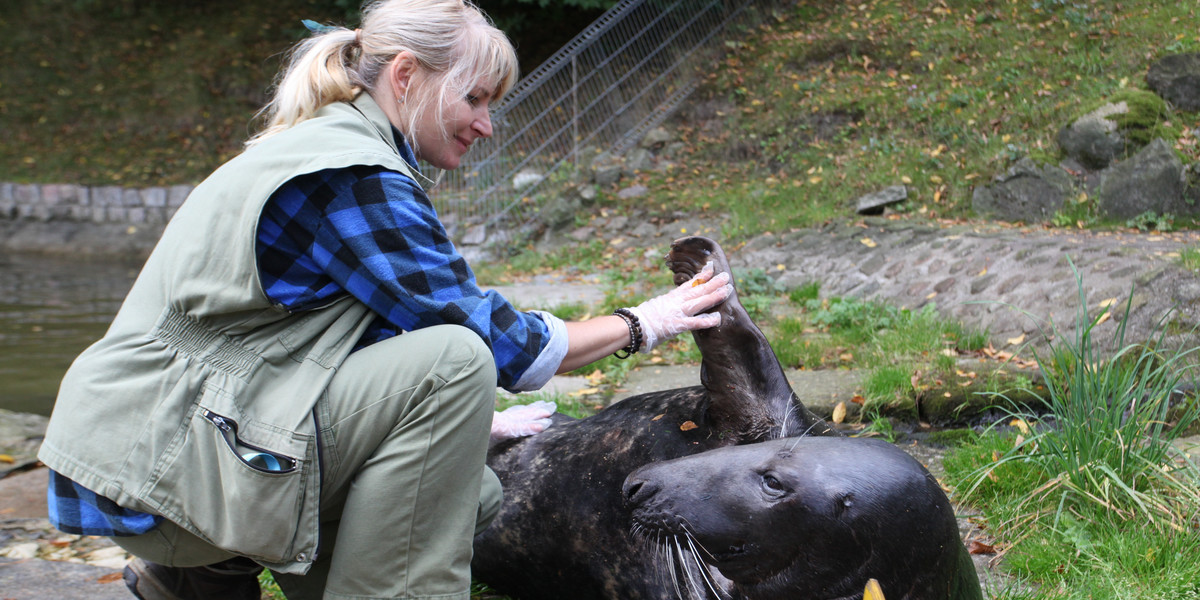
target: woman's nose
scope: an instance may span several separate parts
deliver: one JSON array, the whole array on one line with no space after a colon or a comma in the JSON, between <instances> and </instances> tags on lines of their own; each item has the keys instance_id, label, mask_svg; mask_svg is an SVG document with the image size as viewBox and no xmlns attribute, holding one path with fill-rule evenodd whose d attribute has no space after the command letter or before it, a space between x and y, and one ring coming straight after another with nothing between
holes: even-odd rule
<instances>
[{"instance_id":1,"label":"woman's nose","mask_svg":"<svg viewBox=\"0 0 1200 600\"><path fill-rule=\"evenodd\" d=\"M492 124L490 118L490 111L485 110L482 116L476 119L473 123L473 127L480 137L485 138L489 138L492 136L493 132Z\"/></svg>"}]
</instances>

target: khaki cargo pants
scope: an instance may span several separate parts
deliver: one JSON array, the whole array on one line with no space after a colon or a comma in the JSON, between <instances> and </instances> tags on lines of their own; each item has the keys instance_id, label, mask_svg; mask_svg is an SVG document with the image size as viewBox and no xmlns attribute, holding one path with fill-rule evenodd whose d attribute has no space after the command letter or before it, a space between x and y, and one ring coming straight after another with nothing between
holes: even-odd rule
<instances>
[{"instance_id":1,"label":"khaki cargo pants","mask_svg":"<svg viewBox=\"0 0 1200 600\"><path fill-rule=\"evenodd\" d=\"M352 353L338 371L316 408L320 429L322 483L320 556L306 576L278 574L277 579L289 600L367 598L405 598L469 599L472 535L486 527L500 508L502 493L499 480L484 464L495 400L496 372L491 352L476 334L460 326L439 326L403 334ZM218 562L234 556L199 539L172 523L168 522L145 535L113 539L129 551L151 562L179 566L196 566Z\"/></svg>"}]
</instances>

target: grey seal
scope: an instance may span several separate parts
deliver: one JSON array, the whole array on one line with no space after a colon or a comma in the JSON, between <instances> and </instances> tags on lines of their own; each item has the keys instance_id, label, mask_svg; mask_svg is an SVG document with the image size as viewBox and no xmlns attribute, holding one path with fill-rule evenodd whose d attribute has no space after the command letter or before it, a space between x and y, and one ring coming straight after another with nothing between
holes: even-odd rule
<instances>
[{"instance_id":1,"label":"grey seal","mask_svg":"<svg viewBox=\"0 0 1200 600\"><path fill-rule=\"evenodd\" d=\"M794 394L771 347L738 300L736 292L714 309L723 316L720 326L692 333L702 354L700 386L649 393L625 399L583 420L556 415L551 426L538 435L495 443L489 448L488 463L504 484L505 499L497 518L474 540L473 577L521 600L656 600L689 596L696 598L748 598L747 591L759 588L759 574L745 581L739 569L727 574L702 551L697 553L709 574L708 585L693 585L695 577L681 571L689 566L634 530L634 510L646 507L625 500L626 478L643 466L717 450L788 438L841 435L805 407ZM730 271L724 252L715 241L700 236L675 240L666 259L677 285L688 280L711 260L717 272ZM915 520L934 520L941 529L946 513L912 515ZM805 447L805 460L820 462L826 450ZM809 577L802 569L790 569L783 578ZM872 503L871 491L859 491L858 502ZM764 525L738 518L745 526L761 529ZM649 522L637 527L649 532ZM916 546L925 540L909 540Z\"/></svg>"}]
</instances>

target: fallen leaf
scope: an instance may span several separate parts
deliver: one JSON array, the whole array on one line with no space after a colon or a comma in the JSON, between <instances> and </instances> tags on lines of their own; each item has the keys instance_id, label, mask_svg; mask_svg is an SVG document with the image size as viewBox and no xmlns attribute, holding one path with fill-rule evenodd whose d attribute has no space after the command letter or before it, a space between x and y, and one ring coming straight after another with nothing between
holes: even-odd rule
<instances>
[{"instance_id":1,"label":"fallen leaf","mask_svg":"<svg viewBox=\"0 0 1200 600\"><path fill-rule=\"evenodd\" d=\"M5 454L0 454L0 462L6 463L10 464L15 463L15 459L11 455Z\"/></svg>"},{"instance_id":2,"label":"fallen leaf","mask_svg":"<svg viewBox=\"0 0 1200 600\"><path fill-rule=\"evenodd\" d=\"M851 402L855 403L856 404L863 405L865 401L865 399L860 395L856 395L851 398Z\"/></svg>"},{"instance_id":3,"label":"fallen leaf","mask_svg":"<svg viewBox=\"0 0 1200 600\"><path fill-rule=\"evenodd\" d=\"M681 424L680 429L682 431L688 431L699 428L694 422L689 420Z\"/></svg>"},{"instance_id":4,"label":"fallen leaf","mask_svg":"<svg viewBox=\"0 0 1200 600\"><path fill-rule=\"evenodd\" d=\"M574 397L597 393L599 391L598 388L590 387L589 388L585 388L571 392L567 395Z\"/></svg>"},{"instance_id":5,"label":"fallen leaf","mask_svg":"<svg viewBox=\"0 0 1200 600\"><path fill-rule=\"evenodd\" d=\"M665 413L661 414L660 414L652 418L651 421L657 421L661 419L665 416Z\"/></svg>"},{"instance_id":6,"label":"fallen leaf","mask_svg":"<svg viewBox=\"0 0 1200 600\"><path fill-rule=\"evenodd\" d=\"M1009 425L1018 428L1022 434L1028 435L1030 432L1030 428L1027 422L1024 419L1016 418L1011 421Z\"/></svg>"},{"instance_id":7,"label":"fallen leaf","mask_svg":"<svg viewBox=\"0 0 1200 600\"><path fill-rule=\"evenodd\" d=\"M886 600L879 584L876 579L873 578L868 580L864 591L863 600Z\"/></svg>"},{"instance_id":8,"label":"fallen leaf","mask_svg":"<svg viewBox=\"0 0 1200 600\"><path fill-rule=\"evenodd\" d=\"M123 572L114 572L102 576L97 579L97 582L102 583L112 583L123 579Z\"/></svg>"},{"instance_id":9,"label":"fallen leaf","mask_svg":"<svg viewBox=\"0 0 1200 600\"><path fill-rule=\"evenodd\" d=\"M968 550L970 554L994 554L996 551L993 545L986 544L977 540L970 540L968 544Z\"/></svg>"},{"instance_id":10,"label":"fallen leaf","mask_svg":"<svg viewBox=\"0 0 1200 600\"><path fill-rule=\"evenodd\" d=\"M861 238L860 242L870 248L873 248L877 246L876 242L870 238Z\"/></svg>"},{"instance_id":11,"label":"fallen leaf","mask_svg":"<svg viewBox=\"0 0 1200 600\"><path fill-rule=\"evenodd\" d=\"M1110 319L1111 313L1106 311L1097 319L1096 324L1098 325L1103 323Z\"/></svg>"},{"instance_id":12,"label":"fallen leaf","mask_svg":"<svg viewBox=\"0 0 1200 600\"><path fill-rule=\"evenodd\" d=\"M1025 338L1025 334L1021 334L1021 335L1013 338L1009 338L1006 340L1009 345L1018 345L1024 342Z\"/></svg>"},{"instance_id":13,"label":"fallen leaf","mask_svg":"<svg viewBox=\"0 0 1200 600\"><path fill-rule=\"evenodd\" d=\"M844 421L846 414L846 407L844 402L838 402L835 406L832 413L832 419L835 424L839 424Z\"/></svg>"}]
</instances>

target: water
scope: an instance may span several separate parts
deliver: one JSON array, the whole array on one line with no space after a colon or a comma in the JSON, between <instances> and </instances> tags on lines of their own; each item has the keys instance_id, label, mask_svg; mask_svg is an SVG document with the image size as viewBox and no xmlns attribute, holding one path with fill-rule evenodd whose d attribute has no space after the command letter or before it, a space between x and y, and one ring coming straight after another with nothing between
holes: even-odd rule
<instances>
[{"instance_id":1,"label":"water","mask_svg":"<svg viewBox=\"0 0 1200 600\"><path fill-rule=\"evenodd\" d=\"M48 415L51 411L61 377L75 356L103 334L133 282L142 261L104 261L6 253L0 255L0 409Z\"/></svg>"}]
</instances>

